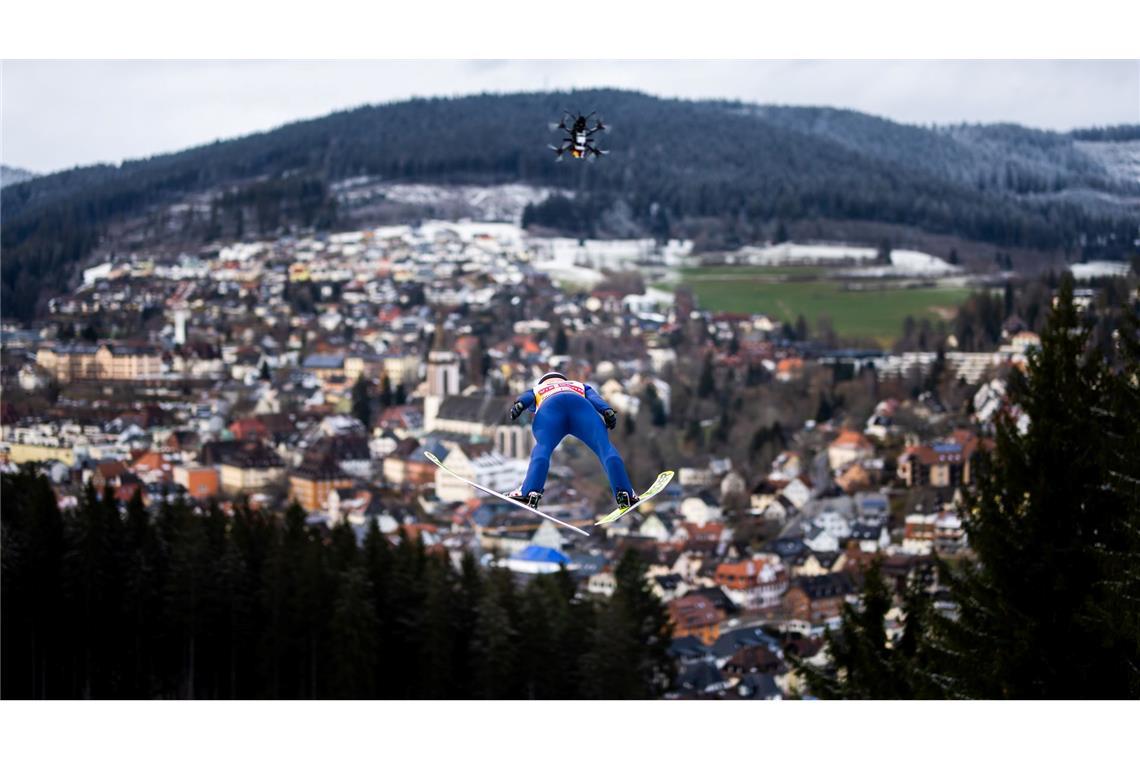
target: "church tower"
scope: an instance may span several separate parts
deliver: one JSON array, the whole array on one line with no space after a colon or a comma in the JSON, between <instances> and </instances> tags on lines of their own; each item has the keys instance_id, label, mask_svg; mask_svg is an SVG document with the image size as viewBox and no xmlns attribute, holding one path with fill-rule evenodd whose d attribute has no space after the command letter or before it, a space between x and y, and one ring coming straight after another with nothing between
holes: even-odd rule
<instances>
[{"instance_id":1,"label":"church tower","mask_svg":"<svg viewBox=\"0 0 1140 760\"><path fill-rule=\"evenodd\" d=\"M452 395L458 395L460 390L460 362L457 354L445 348L442 326L437 324L432 348L429 352L427 364L427 393L424 400L425 431L431 432L434 428L439 409L445 397Z\"/></svg>"}]
</instances>

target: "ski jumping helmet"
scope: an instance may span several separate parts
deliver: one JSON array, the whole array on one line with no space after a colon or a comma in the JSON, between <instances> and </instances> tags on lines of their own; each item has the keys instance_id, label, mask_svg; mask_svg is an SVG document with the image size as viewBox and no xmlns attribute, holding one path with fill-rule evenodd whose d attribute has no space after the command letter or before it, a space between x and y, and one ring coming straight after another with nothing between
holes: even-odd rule
<instances>
[{"instance_id":1,"label":"ski jumping helmet","mask_svg":"<svg viewBox=\"0 0 1140 760\"><path fill-rule=\"evenodd\" d=\"M559 372L555 371L545 373L537 383L541 385L549 380L557 378L563 380L567 380L566 376Z\"/></svg>"}]
</instances>

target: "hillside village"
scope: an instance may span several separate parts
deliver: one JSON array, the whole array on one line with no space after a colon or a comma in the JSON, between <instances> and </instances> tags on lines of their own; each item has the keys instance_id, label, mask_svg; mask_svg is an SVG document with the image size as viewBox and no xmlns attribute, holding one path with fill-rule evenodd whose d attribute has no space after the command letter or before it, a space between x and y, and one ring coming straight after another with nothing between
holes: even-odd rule
<instances>
[{"instance_id":1,"label":"hillside village","mask_svg":"<svg viewBox=\"0 0 1140 760\"><path fill-rule=\"evenodd\" d=\"M173 499L279 511L295 500L314 526L352 525L361 539L372 522L394 542L416 540L458 562L464 552L523 577L569 569L583 594L612 595L616 559L630 549L646 559L651 588L669 610L678 675L669 697L779 699L805 694L789 658L821 661L824 630L859 592L862 572L875 557L896 592L917 578L938 598L934 559L969 552L959 511L1002 415L1024 427L1029 420L1006 400L1007 370L1024 364L1040 340L1015 319L1008 320L1002 346L994 352L831 350L790 336L785 326L765 315L704 312L688 293L654 281L692 251L688 242L612 242L530 238L515 224L430 222L336 234L244 242L173 256L122 255L86 270L80 288L51 302L49 316L35 329L4 331L3 467L34 466L50 477L62 508L74 506L87 483L125 504L138 492L148 508ZM505 492L522 481L530 449L529 415L512 424L505 413L514 399L551 367L594 385L619 414L618 443L638 484L665 468L678 471L668 490L640 511L602 528L592 523L611 509L601 469L572 442L556 455L543 506L553 515L590 532L587 539L482 495L430 464L427 451L468 479ZM734 383L811 404L784 408L779 419L743 403L697 419L682 419L682 409L713 401ZM820 378L869 387L862 414L853 402L837 411ZM953 388L954 404L929 376ZM693 445L720 435L718 447Z\"/></svg>"}]
</instances>

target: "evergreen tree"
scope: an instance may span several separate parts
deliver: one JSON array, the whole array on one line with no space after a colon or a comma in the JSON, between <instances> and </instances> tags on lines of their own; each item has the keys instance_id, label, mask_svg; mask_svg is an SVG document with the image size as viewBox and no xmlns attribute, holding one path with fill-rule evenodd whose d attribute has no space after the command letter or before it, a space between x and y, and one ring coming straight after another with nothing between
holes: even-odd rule
<instances>
[{"instance_id":1,"label":"evergreen tree","mask_svg":"<svg viewBox=\"0 0 1140 760\"><path fill-rule=\"evenodd\" d=\"M599 611L589 650L583 656L585 696L613 699L646 699L662 694L674 678L674 663L668 652L671 636L671 625L665 608L651 590L645 577L646 565L636 551L626 551L615 569L616 588L612 597Z\"/></svg>"},{"instance_id":2,"label":"evergreen tree","mask_svg":"<svg viewBox=\"0 0 1140 760\"><path fill-rule=\"evenodd\" d=\"M705 354L697 389L697 394L700 399L708 398L714 394L716 389L713 368L711 351Z\"/></svg>"},{"instance_id":3,"label":"evergreen tree","mask_svg":"<svg viewBox=\"0 0 1140 760\"><path fill-rule=\"evenodd\" d=\"M434 556L429 558L426 568L426 591L424 601L422 640L423 663L421 681L422 696L435 699L446 698L452 694L456 650L455 639L464 633L458 629L454 614L456 597L455 580L449 560L445 557Z\"/></svg>"},{"instance_id":4,"label":"evergreen tree","mask_svg":"<svg viewBox=\"0 0 1140 760\"><path fill-rule=\"evenodd\" d=\"M1140 696L1136 674L1138 640L1135 630L1106 624L1115 616L1104 612L1135 606L1124 596L1126 579L1111 572L1114 562L1135 552L1140 458L1123 456L1138 451L1134 380L1140 367L1135 354L1127 355L1123 371L1114 377L1098 351L1086 352L1088 334L1072 303L1072 277L1064 277L1039 350L1032 354L1024 381L1010 386L1013 399L1029 415L1030 427L1023 436L1011 420L999 420L995 453L964 516L970 544L978 560L954 575L951 586L959 615L934 619L946 653L942 667L951 695L987 698L1123 698Z\"/></svg>"},{"instance_id":5,"label":"evergreen tree","mask_svg":"<svg viewBox=\"0 0 1140 760\"><path fill-rule=\"evenodd\" d=\"M17 472L1 475L3 494L0 504L3 525L0 531L0 600L4 606L0 619L0 650L2 657L0 696L7 699L60 697L71 693L63 646L64 642L74 645L65 622L66 611L62 603L62 576L65 547L64 525L49 481L26 465Z\"/></svg>"},{"instance_id":6,"label":"evergreen tree","mask_svg":"<svg viewBox=\"0 0 1140 760\"><path fill-rule=\"evenodd\" d=\"M370 430L372 423L372 405L370 395L370 385L362 373L353 385L351 394L352 413L364 426L366 430Z\"/></svg>"},{"instance_id":7,"label":"evergreen tree","mask_svg":"<svg viewBox=\"0 0 1140 760\"><path fill-rule=\"evenodd\" d=\"M795 340L802 341L806 341L810 339L810 334L806 318L801 314L796 317L794 332Z\"/></svg>"},{"instance_id":8,"label":"evergreen tree","mask_svg":"<svg viewBox=\"0 0 1140 760\"><path fill-rule=\"evenodd\" d=\"M112 487L107 487L100 498L93 485L88 484L77 508L65 524L66 555L64 561L64 585L71 613L69 624L75 630L84 632L76 646L74 668L77 695L86 698L113 698L119 688L116 655L120 653L121 607L124 556L123 529Z\"/></svg>"},{"instance_id":9,"label":"evergreen tree","mask_svg":"<svg viewBox=\"0 0 1140 760\"><path fill-rule=\"evenodd\" d=\"M835 412L834 405L826 392L821 392L819 396L816 413L813 419L817 422L825 422L831 419Z\"/></svg>"},{"instance_id":10,"label":"evergreen tree","mask_svg":"<svg viewBox=\"0 0 1140 760\"><path fill-rule=\"evenodd\" d=\"M300 576L307 537L304 525L305 516L301 507L295 501L287 510L281 525L274 525L263 569L263 577L260 585L267 619L262 634L263 641L259 649L263 663L261 678L266 696L272 699L304 697L299 664L304 662L303 623L303 611L300 605Z\"/></svg>"},{"instance_id":11,"label":"evergreen tree","mask_svg":"<svg viewBox=\"0 0 1140 760\"><path fill-rule=\"evenodd\" d=\"M654 383L651 382L646 384L644 396L645 401L650 411L651 420L653 427L664 427L668 422L668 417L664 403L660 398Z\"/></svg>"},{"instance_id":12,"label":"evergreen tree","mask_svg":"<svg viewBox=\"0 0 1140 760\"><path fill-rule=\"evenodd\" d=\"M451 614L457 634L452 640L454 669L451 674L451 697L469 699L475 695L475 651L471 633L475 629L479 607L483 593L483 578L478 564L471 554L465 552L461 560L459 577L453 601Z\"/></svg>"},{"instance_id":13,"label":"evergreen tree","mask_svg":"<svg viewBox=\"0 0 1140 760\"><path fill-rule=\"evenodd\" d=\"M379 399L379 403L382 410L392 406L394 399L391 383L388 374L384 373L381 378L381 387Z\"/></svg>"},{"instance_id":14,"label":"evergreen tree","mask_svg":"<svg viewBox=\"0 0 1140 760\"><path fill-rule=\"evenodd\" d=\"M844 677L813 681L812 688L831 696L873 696L893 693L975 698L1135 698L1140 696L1140 618L1135 601L1140 587L1140 404L1140 325L1132 315L1120 333L1118 365L1113 368L1090 342L1072 301L1072 278L1065 276L1042 338L1042 348L1030 356L1027 374L1011 376L1010 397L1030 418L1024 435L1012 418L999 418L993 456L975 464L979 487L967 495L963 518L974 560L940 568L954 604L954 614L929 614L929 601L912 589L906 603L918 626L910 626L884 667L878 618L883 605L881 592L869 582L861 615L845 614L841 637L832 654Z\"/></svg>"},{"instance_id":15,"label":"evergreen tree","mask_svg":"<svg viewBox=\"0 0 1140 760\"><path fill-rule=\"evenodd\" d=\"M505 597L510 591L512 582L508 574L493 573L489 587L483 595L478 608L478 618L473 632L478 696L490 699L513 698L512 687L515 677L516 631L512 625L512 620Z\"/></svg>"},{"instance_id":16,"label":"evergreen tree","mask_svg":"<svg viewBox=\"0 0 1140 760\"><path fill-rule=\"evenodd\" d=\"M373 520L360 548L350 527L342 522L326 533L307 526L305 512L294 502L283 514L251 509L240 500L230 516L213 503L194 508L180 499L146 508L138 491L121 511L111 488L100 497L88 486L77 508L62 514L49 480L28 469L2 475L2 676L5 697L277 698L476 697L510 698L643 697L659 695L669 679L667 618L644 580L644 565L632 554L618 565L618 594L600 607L577 595L575 581L566 570L532 580L520 594L513 576L502 570L483 571L469 554L456 574L446 556L426 552L423 542L400 531L395 550Z\"/></svg>"},{"instance_id":17,"label":"evergreen tree","mask_svg":"<svg viewBox=\"0 0 1140 760\"><path fill-rule=\"evenodd\" d=\"M826 647L830 657L830 666L821 669L799 660L795 663L814 696L832 699L909 699L924 695L916 683L920 678L914 671L928 609L922 589L915 585L908 598L901 646L889 641L885 625L885 616L892 606L892 595L882 578L879 562L875 561L864 575L864 588L858 606L844 605L838 632L828 630L825 634Z\"/></svg>"},{"instance_id":18,"label":"evergreen tree","mask_svg":"<svg viewBox=\"0 0 1140 760\"><path fill-rule=\"evenodd\" d=\"M876 263L886 266L891 264L891 255L892 247L891 243L888 239L884 238L879 243L877 247Z\"/></svg>"},{"instance_id":19,"label":"evergreen tree","mask_svg":"<svg viewBox=\"0 0 1140 760\"><path fill-rule=\"evenodd\" d=\"M353 566L342 571L330 622L331 678L330 695L335 698L350 699L370 698L375 691L374 677L379 656L376 613L372 600L372 592L367 573L363 568Z\"/></svg>"},{"instance_id":20,"label":"evergreen tree","mask_svg":"<svg viewBox=\"0 0 1140 760\"><path fill-rule=\"evenodd\" d=\"M375 620L377 621L376 640L377 650L381 652L392 651L391 647L395 637L392 608L392 595L391 587L393 571L393 560L391 546L388 540L380 531L376 520L371 520L365 537L361 555L362 567L368 580ZM384 679L384 670L381 663L376 661L372 683L377 693L369 696L388 696Z\"/></svg>"},{"instance_id":21,"label":"evergreen tree","mask_svg":"<svg viewBox=\"0 0 1140 760\"><path fill-rule=\"evenodd\" d=\"M774 242L778 244L788 241L789 238L786 226L783 220L778 220L774 234Z\"/></svg>"},{"instance_id":22,"label":"evergreen tree","mask_svg":"<svg viewBox=\"0 0 1140 760\"><path fill-rule=\"evenodd\" d=\"M549 576L538 576L529 582L522 595L519 625L519 642L518 663L522 684L522 697L528 699L566 698L554 690L558 686L549 679L548 667L556 666L553 660L561 660L561 657L551 658L551 652L547 650L554 638L553 626L563 602Z\"/></svg>"}]
</instances>

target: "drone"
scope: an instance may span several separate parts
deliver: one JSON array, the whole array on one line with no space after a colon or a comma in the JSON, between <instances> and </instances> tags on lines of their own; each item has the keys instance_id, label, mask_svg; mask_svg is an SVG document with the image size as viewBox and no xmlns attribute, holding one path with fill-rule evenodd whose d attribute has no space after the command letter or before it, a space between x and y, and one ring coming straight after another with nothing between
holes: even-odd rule
<instances>
[{"instance_id":1,"label":"drone","mask_svg":"<svg viewBox=\"0 0 1140 760\"><path fill-rule=\"evenodd\" d=\"M575 116L566 111L556 128L565 132L567 136L562 139L562 144L556 148L553 144L549 146L561 160L564 154L568 154L574 158L582 159L596 156L600 157L609 153L595 147L594 141L591 136L600 131L604 131L605 127L600 117L596 119L593 127L589 127L589 121L596 113L595 111L584 117L580 113ZM568 126L567 121L568 116L572 120L572 124Z\"/></svg>"}]
</instances>

